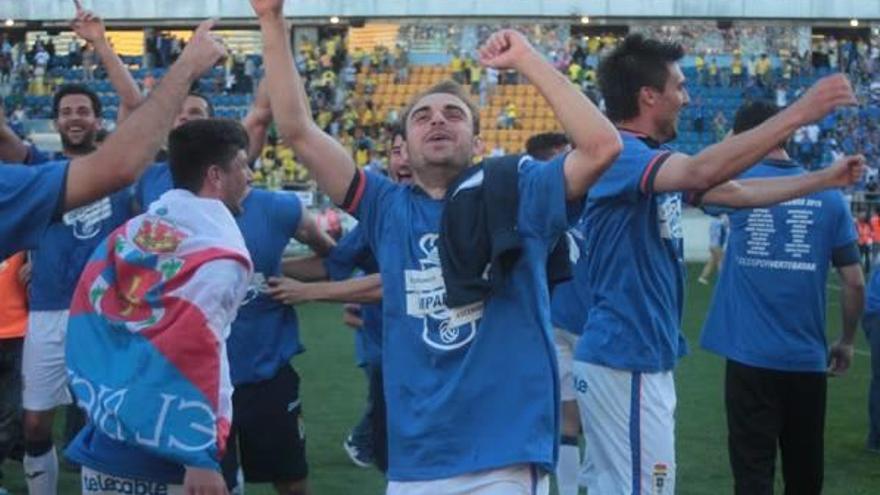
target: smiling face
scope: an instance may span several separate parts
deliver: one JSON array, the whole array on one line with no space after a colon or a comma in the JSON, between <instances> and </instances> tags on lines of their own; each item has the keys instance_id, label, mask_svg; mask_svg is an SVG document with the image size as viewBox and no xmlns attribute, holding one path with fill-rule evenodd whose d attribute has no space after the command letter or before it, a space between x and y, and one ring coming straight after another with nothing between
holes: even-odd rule
<instances>
[{"instance_id":1,"label":"smiling face","mask_svg":"<svg viewBox=\"0 0 880 495\"><path fill-rule=\"evenodd\" d=\"M686 88L686 79L677 63L671 63L667 65L668 73L662 92L650 86L643 89L648 92L640 107L640 111L649 114L656 130L656 138L663 142L671 141L677 137L679 115L682 109L690 103L689 95Z\"/></svg>"},{"instance_id":2,"label":"smiling face","mask_svg":"<svg viewBox=\"0 0 880 495\"><path fill-rule=\"evenodd\" d=\"M65 154L74 156L90 152L95 148L95 137L100 127L100 119L96 114L91 100L86 94L67 94L59 102L55 125L60 135Z\"/></svg>"},{"instance_id":3,"label":"smiling face","mask_svg":"<svg viewBox=\"0 0 880 495\"><path fill-rule=\"evenodd\" d=\"M175 120L174 129L190 121L206 119L211 117L211 112L209 104L205 98L197 95L188 95L185 99L182 107Z\"/></svg>"},{"instance_id":4,"label":"smiling face","mask_svg":"<svg viewBox=\"0 0 880 495\"><path fill-rule=\"evenodd\" d=\"M420 98L412 107L406 118L406 146L409 163L416 175L430 168L464 169L472 163L479 141L474 134L474 118L467 104L455 95L444 93L433 93Z\"/></svg>"},{"instance_id":5,"label":"smiling face","mask_svg":"<svg viewBox=\"0 0 880 495\"><path fill-rule=\"evenodd\" d=\"M412 183L412 171L410 168L405 142L402 135L396 134L393 139L390 149L389 164L389 173L393 181L400 183L407 184Z\"/></svg>"}]
</instances>

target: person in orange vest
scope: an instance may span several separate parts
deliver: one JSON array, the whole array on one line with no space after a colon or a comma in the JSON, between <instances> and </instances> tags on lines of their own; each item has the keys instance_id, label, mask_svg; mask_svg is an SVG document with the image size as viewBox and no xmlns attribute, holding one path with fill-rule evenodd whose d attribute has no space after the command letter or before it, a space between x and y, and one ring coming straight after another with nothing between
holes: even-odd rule
<instances>
[{"instance_id":1,"label":"person in orange vest","mask_svg":"<svg viewBox=\"0 0 880 495\"><path fill-rule=\"evenodd\" d=\"M23 343L27 322L27 304L26 281L28 277L28 267L25 253L20 253L0 262L0 466L7 457L20 459L23 452L21 393L21 364ZM0 494L7 493L2 486L2 472L0 472Z\"/></svg>"},{"instance_id":2,"label":"person in orange vest","mask_svg":"<svg viewBox=\"0 0 880 495\"><path fill-rule=\"evenodd\" d=\"M874 240L872 226L867 212L863 212L858 218L856 225L858 237L858 242L860 251L863 261L865 273L869 273L871 266L871 253L873 248Z\"/></svg>"},{"instance_id":3,"label":"person in orange vest","mask_svg":"<svg viewBox=\"0 0 880 495\"><path fill-rule=\"evenodd\" d=\"M878 260L878 256L880 256L880 214L875 210L870 217L870 222L872 233L872 237L873 243L872 247L871 264L875 264Z\"/></svg>"}]
</instances>

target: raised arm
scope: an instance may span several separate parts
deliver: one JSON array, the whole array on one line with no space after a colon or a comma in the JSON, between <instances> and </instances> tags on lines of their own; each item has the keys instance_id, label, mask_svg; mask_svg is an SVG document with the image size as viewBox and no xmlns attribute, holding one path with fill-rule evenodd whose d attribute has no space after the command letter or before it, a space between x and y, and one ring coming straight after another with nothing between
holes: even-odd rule
<instances>
[{"instance_id":1,"label":"raised arm","mask_svg":"<svg viewBox=\"0 0 880 495\"><path fill-rule=\"evenodd\" d=\"M749 208L769 206L825 189L846 187L858 182L865 171L865 158L860 155L843 157L826 169L791 177L745 179L728 181L711 189L702 196L702 204L724 206L735 208Z\"/></svg>"},{"instance_id":2,"label":"raised arm","mask_svg":"<svg viewBox=\"0 0 880 495\"><path fill-rule=\"evenodd\" d=\"M250 0L259 19L263 40L264 65L273 115L281 139L294 150L299 161L307 167L315 178L320 188L337 204L342 204L354 176L356 169L353 159L336 140L322 131L312 119L309 103L302 80L296 70L290 44L289 30L283 15L283 0Z\"/></svg>"},{"instance_id":3,"label":"raised arm","mask_svg":"<svg viewBox=\"0 0 880 495\"><path fill-rule=\"evenodd\" d=\"M613 125L585 95L536 51L521 33L513 30L502 30L492 35L479 52L482 65L498 69L515 69L527 77L547 100L574 145L574 150L567 156L564 166L567 199L572 200L582 197L587 191L611 165L620 153L622 146L619 134Z\"/></svg>"},{"instance_id":4,"label":"raised arm","mask_svg":"<svg viewBox=\"0 0 880 495\"><path fill-rule=\"evenodd\" d=\"M259 157L266 142L267 134L273 118L270 103L266 79L265 78L259 83L254 101L248 113L241 122L246 130L249 137L248 161L252 162Z\"/></svg>"},{"instance_id":5,"label":"raised arm","mask_svg":"<svg viewBox=\"0 0 880 495\"><path fill-rule=\"evenodd\" d=\"M787 139L800 127L820 119L838 107L857 103L848 79L842 73L820 79L795 103L755 128L735 135L703 150L696 155L674 154L667 159L656 175L653 188L655 192L676 191L705 191L738 175L756 163Z\"/></svg>"},{"instance_id":6,"label":"raised arm","mask_svg":"<svg viewBox=\"0 0 880 495\"><path fill-rule=\"evenodd\" d=\"M119 97L120 104L117 118L117 122L121 122L142 103L144 99L137 84L129 71L125 66L120 58L115 54L106 37L105 27L101 18L91 11L83 10L78 0L74 2L77 7L76 17L71 23L71 27L75 33L86 41L92 44L106 71L111 84Z\"/></svg>"},{"instance_id":7,"label":"raised arm","mask_svg":"<svg viewBox=\"0 0 880 495\"><path fill-rule=\"evenodd\" d=\"M71 209L91 202L134 182L153 159L166 137L191 85L206 71L225 55L224 47L209 33L214 21L205 21L199 26L187 47L148 99L108 137L101 147L89 155L72 160L68 170L64 208Z\"/></svg>"}]
</instances>

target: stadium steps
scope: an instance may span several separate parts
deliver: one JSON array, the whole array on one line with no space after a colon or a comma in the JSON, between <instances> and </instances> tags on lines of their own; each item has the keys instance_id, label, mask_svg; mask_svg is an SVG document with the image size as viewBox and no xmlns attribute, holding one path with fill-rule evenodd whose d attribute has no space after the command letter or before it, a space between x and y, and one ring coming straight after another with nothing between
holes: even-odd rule
<instances>
[{"instance_id":1,"label":"stadium steps","mask_svg":"<svg viewBox=\"0 0 880 495\"><path fill-rule=\"evenodd\" d=\"M369 23L361 28L350 28L348 35L348 48L351 52L356 49L360 49L367 53L372 53L373 49L378 46L384 46L390 49L394 48L397 42L399 29L399 24L378 23Z\"/></svg>"}]
</instances>

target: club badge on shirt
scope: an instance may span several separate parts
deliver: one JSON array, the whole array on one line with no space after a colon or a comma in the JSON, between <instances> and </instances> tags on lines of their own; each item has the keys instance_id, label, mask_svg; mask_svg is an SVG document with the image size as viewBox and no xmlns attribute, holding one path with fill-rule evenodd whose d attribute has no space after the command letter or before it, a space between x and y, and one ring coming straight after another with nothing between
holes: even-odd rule
<instances>
[{"instance_id":1,"label":"club badge on shirt","mask_svg":"<svg viewBox=\"0 0 880 495\"><path fill-rule=\"evenodd\" d=\"M414 270L405 270L406 311L409 316L421 319L423 323L422 340L431 348L444 351L449 351L461 348L471 342L475 336L478 324L482 316L482 304L479 309L470 306L453 311L446 306L446 290L441 268L437 244L438 234L426 234L421 237L419 244L423 257L418 260L421 268Z\"/></svg>"}]
</instances>

